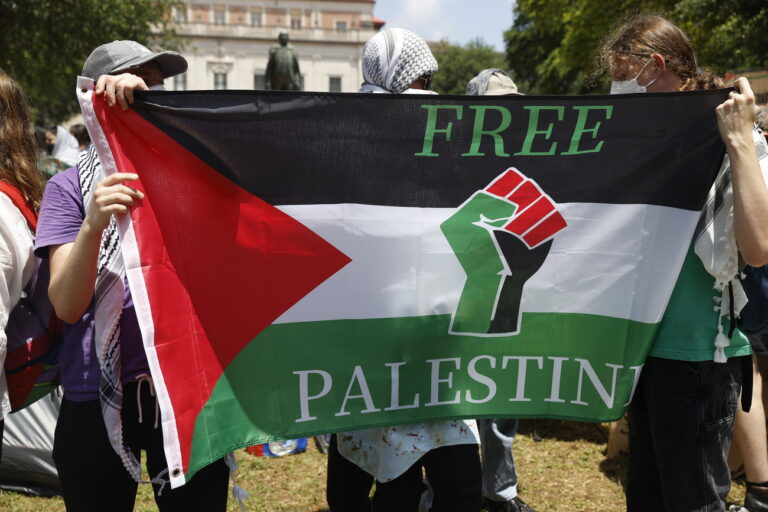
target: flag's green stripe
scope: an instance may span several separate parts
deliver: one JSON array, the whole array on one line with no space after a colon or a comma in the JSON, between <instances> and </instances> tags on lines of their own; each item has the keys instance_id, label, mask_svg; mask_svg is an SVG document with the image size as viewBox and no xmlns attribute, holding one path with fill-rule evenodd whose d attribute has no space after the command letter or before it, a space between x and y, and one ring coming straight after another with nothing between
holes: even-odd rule
<instances>
[{"instance_id":1,"label":"flag's green stripe","mask_svg":"<svg viewBox=\"0 0 768 512\"><path fill-rule=\"evenodd\" d=\"M247 444L314 433L341 431L355 427L417 422L432 418L497 416L546 417L606 421L619 417L628 398L635 372L628 367L642 365L657 325L592 315L540 313L524 315L520 334L506 338L482 338L446 335L451 316L441 316L314 322L272 325L262 333L229 365L197 420L190 466L191 471L225 452ZM562 363L561 402L545 400L551 396L554 361L544 358L542 371L535 361L528 362L524 397L531 401L509 402L517 393L519 360L510 360L503 370L502 357L544 355L569 358ZM309 414L319 419L300 422L299 376L293 372L322 369L333 378L332 390L322 398L309 401ZM345 408L349 415L338 415L355 369L359 365L364 374L376 412L361 413L367 406L362 398L351 398ZM612 408L607 407L576 359L588 360L609 394L613 369L606 364L620 365ZM447 379L452 370L452 383L440 383L438 401L451 401L460 390L460 404L430 406L432 359L460 358L460 369L452 362L441 363L439 379ZM495 370L488 359L477 361L476 371L494 380L498 388L494 399L480 404L467 402L467 390L475 400L485 398L489 388L468 376L468 363L478 355L491 356L495 362ZM419 393L419 408L384 411L391 406L391 368L384 365L406 361L400 368L400 405L412 404L415 393ZM310 374L308 396L322 392L322 376ZM351 395L361 395L359 383L354 382ZM580 401L578 395L579 375L583 384Z\"/></svg>"}]
</instances>

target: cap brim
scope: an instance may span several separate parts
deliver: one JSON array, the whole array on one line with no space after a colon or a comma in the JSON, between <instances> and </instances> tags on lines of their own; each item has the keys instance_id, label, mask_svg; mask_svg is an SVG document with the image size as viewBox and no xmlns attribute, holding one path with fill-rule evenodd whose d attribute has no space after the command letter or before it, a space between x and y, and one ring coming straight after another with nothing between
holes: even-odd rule
<instances>
[{"instance_id":1,"label":"cap brim","mask_svg":"<svg viewBox=\"0 0 768 512\"><path fill-rule=\"evenodd\" d=\"M164 51L162 52L154 53L138 59L133 60L120 69L113 72L113 74L119 71L126 71L133 67L136 67L153 61L157 63L164 78L168 78L186 72L188 67L188 63L184 57L178 53L173 51Z\"/></svg>"}]
</instances>

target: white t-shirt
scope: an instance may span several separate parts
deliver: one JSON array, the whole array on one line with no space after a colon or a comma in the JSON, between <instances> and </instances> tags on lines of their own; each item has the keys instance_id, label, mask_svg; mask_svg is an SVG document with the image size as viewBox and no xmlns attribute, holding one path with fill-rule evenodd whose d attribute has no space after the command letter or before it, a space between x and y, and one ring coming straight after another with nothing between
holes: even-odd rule
<instances>
[{"instance_id":1,"label":"white t-shirt","mask_svg":"<svg viewBox=\"0 0 768 512\"><path fill-rule=\"evenodd\" d=\"M428 452L439 447L466 444L479 444L479 437L475 420L450 420L434 422L384 427L338 433L337 442L339 453L381 482L388 482L402 474Z\"/></svg>"},{"instance_id":2,"label":"white t-shirt","mask_svg":"<svg viewBox=\"0 0 768 512\"><path fill-rule=\"evenodd\" d=\"M7 339L5 331L10 312L20 299L24 286L30 278L34 270L35 260L33 252L34 238L25 218L8 197L0 192L0 420L11 411L6 379L3 369L7 350Z\"/></svg>"}]
</instances>

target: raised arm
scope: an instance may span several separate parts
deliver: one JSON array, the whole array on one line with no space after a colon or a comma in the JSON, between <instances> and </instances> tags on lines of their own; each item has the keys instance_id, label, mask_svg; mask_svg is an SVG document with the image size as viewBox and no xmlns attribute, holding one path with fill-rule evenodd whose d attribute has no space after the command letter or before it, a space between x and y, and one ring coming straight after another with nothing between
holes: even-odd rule
<instances>
[{"instance_id":1,"label":"raised arm","mask_svg":"<svg viewBox=\"0 0 768 512\"><path fill-rule=\"evenodd\" d=\"M108 227L112 214L124 214L135 201L144 198L142 193L123 184L123 182L137 179L138 175L127 173L114 173L95 186L91 203L88 207L83 223L74 242L51 246L49 250L51 277L49 288L49 296L58 317L65 322L73 323L81 318L93 298L99 248L103 231Z\"/></svg>"},{"instance_id":2,"label":"raised arm","mask_svg":"<svg viewBox=\"0 0 768 512\"><path fill-rule=\"evenodd\" d=\"M739 250L746 263L753 266L760 266L768 263L768 191L757 159L753 131L753 124L755 120L755 97L747 79L742 77L735 82L736 91L731 93L731 97L716 109L719 130L727 149L730 160L734 199L734 227Z\"/></svg>"}]
</instances>

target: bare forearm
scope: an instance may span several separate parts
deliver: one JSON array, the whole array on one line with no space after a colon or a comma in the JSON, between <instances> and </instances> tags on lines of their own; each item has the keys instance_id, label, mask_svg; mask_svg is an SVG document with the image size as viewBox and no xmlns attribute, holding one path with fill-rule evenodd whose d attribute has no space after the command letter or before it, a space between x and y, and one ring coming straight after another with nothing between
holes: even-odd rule
<instances>
[{"instance_id":1,"label":"bare forearm","mask_svg":"<svg viewBox=\"0 0 768 512\"><path fill-rule=\"evenodd\" d=\"M752 128L755 120L755 97L748 80L741 76L734 82L734 90L729 93L729 98L716 108L716 113L719 132L726 146L731 164L731 177L733 189L734 221L734 229L739 250L745 262L753 266L760 266L768 263L768 193L757 158Z\"/></svg>"},{"instance_id":2,"label":"bare forearm","mask_svg":"<svg viewBox=\"0 0 768 512\"><path fill-rule=\"evenodd\" d=\"M50 262L51 266L51 279L49 287L49 297L59 318L68 323L73 323L80 319L85 312L93 297L97 269L98 255L101 238L101 231L96 231L84 222L74 243L66 244L51 248Z\"/></svg>"},{"instance_id":3,"label":"bare forearm","mask_svg":"<svg viewBox=\"0 0 768 512\"><path fill-rule=\"evenodd\" d=\"M754 144L750 136L748 142L729 148L734 198L734 228L739 249L745 262L753 266L760 266L768 263L768 190L765 185L755 153Z\"/></svg>"}]
</instances>

